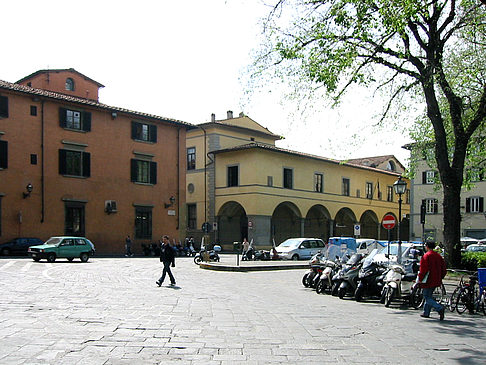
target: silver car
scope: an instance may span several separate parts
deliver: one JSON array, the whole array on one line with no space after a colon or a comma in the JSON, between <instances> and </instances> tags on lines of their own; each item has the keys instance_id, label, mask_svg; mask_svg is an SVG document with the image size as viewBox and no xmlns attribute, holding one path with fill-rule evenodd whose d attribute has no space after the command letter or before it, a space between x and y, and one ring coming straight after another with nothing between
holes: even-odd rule
<instances>
[{"instance_id":1,"label":"silver car","mask_svg":"<svg viewBox=\"0 0 486 365\"><path fill-rule=\"evenodd\" d=\"M291 238L286 240L276 247L276 250L280 258L285 259L294 260L305 259L309 259L313 256L320 251L324 251L326 247L324 243L321 239L315 238Z\"/></svg>"}]
</instances>

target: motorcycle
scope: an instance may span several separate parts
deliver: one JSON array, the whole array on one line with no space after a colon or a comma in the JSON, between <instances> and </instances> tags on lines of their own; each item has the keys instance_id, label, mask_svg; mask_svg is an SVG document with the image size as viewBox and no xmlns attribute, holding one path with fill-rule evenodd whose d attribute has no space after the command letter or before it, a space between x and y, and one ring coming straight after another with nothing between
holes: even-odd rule
<instances>
[{"instance_id":1,"label":"motorcycle","mask_svg":"<svg viewBox=\"0 0 486 365\"><path fill-rule=\"evenodd\" d=\"M375 296L379 297L383 289L383 282L387 265L374 261L374 257L379 250L374 249L365 259L358 275L358 280L356 289L354 293L355 300L358 302L362 300L364 296L374 297Z\"/></svg>"},{"instance_id":2,"label":"motorcycle","mask_svg":"<svg viewBox=\"0 0 486 365\"><path fill-rule=\"evenodd\" d=\"M195 255L194 259L194 263L198 265L203 261L215 262L219 262L220 258L216 250L206 250L204 247L199 253Z\"/></svg>"},{"instance_id":3,"label":"motorcycle","mask_svg":"<svg viewBox=\"0 0 486 365\"><path fill-rule=\"evenodd\" d=\"M407 273L404 268L401 264L392 264L384 277L384 285L382 293L380 302L386 306L384 307L389 307L393 299L403 299L410 300L410 295L411 297L413 287L416 280L417 274L415 273Z\"/></svg>"},{"instance_id":4,"label":"motorcycle","mask_svg":"<svg viewBox=\"0 0 486 365\"><path fill-rule=\"evenodd\" d=\"M346 294L350 293L354 294L357 286L359 272L362 266L362 262L363 256L362 254L355 254L360 256L356 257L356 261L342 276L342 280L338 290L338 298L343 299Z\"/></svg>"},{"instance_id":5,"label":"motorcycle","mask_svg":"<svg viewBox=\"0 0 486 365\"><path fill-rule=\"evenodd\" d=\"M332 285L331 294L334 296L338 296L341 285L347 272L352 269L356 269L356 267L362 259L363 255L356 253L352 255L336 274L332 277Z\"/></svg>"},{"instance_id":6,"label":"motorcycle","mask_svg":"<svg viewBox=\"0 0 486 365\"><path fill-rule=\"evenodd\" d=\"M322 271L321 258L322 258L324 254L320 252L319 252L313 256L309 261L309 268L305 273L302 279L302 284L306 287L314 287L315 283L314 279L319 276Z\"/></svg>"},{"instance_id":7,"label":"motorcycle","mask_svg":"<svg viewBox=\"0 0 486 365\"><path fill-rule=\"evenodd\" d=\"M328 259L323 262L324 269L323 269L321 274L318 279L316 286L316 293L319 294L323 293L327 288L331 289L332 285L332 278L337 271L341 268L341 263L339 257L336 257L336 262Z\"/></svg>"}]
</instances>

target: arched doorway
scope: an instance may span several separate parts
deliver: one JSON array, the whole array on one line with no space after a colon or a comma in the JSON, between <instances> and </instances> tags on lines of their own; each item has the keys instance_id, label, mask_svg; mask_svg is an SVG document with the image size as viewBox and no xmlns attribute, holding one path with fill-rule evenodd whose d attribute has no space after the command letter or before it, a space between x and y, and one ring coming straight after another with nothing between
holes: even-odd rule
<instances>
[{"instance_id":1,"label":"arched doorway","mask_svg":"<svg viewBox=\"0 0 486 365\"><path fill-rule=\"evenodd\" d=\"M299 237L302 235L301 230L301 214L299 210L295 204L288 202L283 202L276 207L273 213L272 218L271 227L272 231L272 235L277 245L279 244L288 238L295 237Z\"/></svg>"},{"instance_id":2,"label":"arched doorway","mask_svg":"<svg viewBox=\"0 0 486 365\"><path fill-rule=\"evenodd\" d=\"M316 205L311 207L307 213L304 224L304 235L307 237L320 238L327 242L330 236L330 215L328 211L324 206L320 205Z\"/></svg>"},{"instance_id":3,"label":"arched doorway","mask_svg":"<svg viewBox=\"0 0 486 365\"><path fill-rule=\"evenodd\" d=\"M362 215L360 220L361 230L361 237L366 238L371 238L378 239L379 232L378 231L379 222L376 213L370 210L366 210Z\"/></svg>"},{"instance_id":4,"label":"arched doorway","mask_svg":"<svg viewBox=\"0 0 486 365\"><path fill-rule=\"evenodd\" d=\"M357 221L356 217L352 210L348 208L341 208L336 215L334 223L334 236L354 237L354 225Z\"/></svg>"},{"instance_id":5,"label":"arched doorway","mask_svg":"<svg viewBox=\"0 0 486 365\"><path fill-rule=\"evenodd\" d=\"M248 238L248 219L245 210L239 203L232 201L224 204L219 211L218 216L218 224L219 244L228 245L236 241L242 242L243 238Z\"/></svg>"}]
</instances>

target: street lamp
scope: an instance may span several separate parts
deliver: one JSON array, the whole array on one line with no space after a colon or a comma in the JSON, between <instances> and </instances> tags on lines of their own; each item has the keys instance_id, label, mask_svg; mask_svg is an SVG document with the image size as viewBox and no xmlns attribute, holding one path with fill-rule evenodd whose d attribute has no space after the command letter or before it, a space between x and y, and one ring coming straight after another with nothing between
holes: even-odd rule
<instances>
[{"instance_id":1,"label":"street lamp","mask_svg":"<svg viewBox=\"0 0 486 365\"><path fill-rule=\"evenodd\" d=\"M393 187L395 192L399 197L398 204L399 202L399 210L398 231L398 252L397 263L401 263L402 250L401 233L401 227L402 215L401 211L402 203L402 196L405 192L407 188L407 184L406 181L402 180L402 176L400 176L397 181L393 184Z\"/></svg>"}]
</instances>

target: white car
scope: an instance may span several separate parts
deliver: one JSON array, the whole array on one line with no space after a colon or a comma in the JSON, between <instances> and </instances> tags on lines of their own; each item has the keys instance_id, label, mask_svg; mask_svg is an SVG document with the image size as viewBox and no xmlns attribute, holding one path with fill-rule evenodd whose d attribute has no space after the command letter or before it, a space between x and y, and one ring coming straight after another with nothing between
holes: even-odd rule
<instances>
[{"instance_id":1,"label":"white car","mask_svg":"<svg viewBox=\"0 0 486 365\"><path fill-rule=\"evenodd\" d=\"M326 248L325 243L321 239L315 238L291 238L286 240L276 247L276 250L280 258L290 260L309 259L320 251L324 251Z\"/></svg>"}]
</instances>

